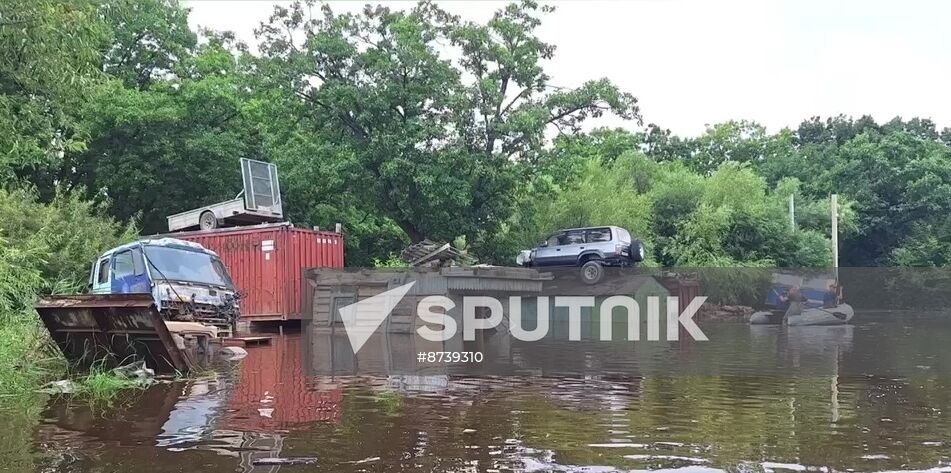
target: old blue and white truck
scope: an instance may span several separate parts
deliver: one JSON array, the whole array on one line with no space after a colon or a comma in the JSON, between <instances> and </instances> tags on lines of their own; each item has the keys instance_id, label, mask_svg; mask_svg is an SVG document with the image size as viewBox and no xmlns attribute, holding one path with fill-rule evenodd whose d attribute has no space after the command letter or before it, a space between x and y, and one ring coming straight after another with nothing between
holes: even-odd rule
<instances>
[{"instance_id":1,"label":"old blue and white truck","mask_svg":"<svg viewBox=\"0 0 951 473\"><path fill-rule=\"evenodd\" d=\"M228 271L216 254L196 243L171 238L141 239L103 252L93 263L89 272L89 294L55 295L41 299L35 307L51 336L68 360L79 366L89 366L97 362L120 363L143 358L149 367L159 372L187 371L200 363L199 357L216 352L213 343L221 333L232 333L240 312L237 292Z\"/></svg>"},{"instance_id":2,"label":"old blue and white truck","mask_svg":"<svg viewBox=\"0 0 951 473\"><path fill-rule=\"evenodd\" d=\"M136 241L104 252L92 265L89 276L89 286L91 294L151 294L156 307L167 321L195 321L227 328L236 322L239 314L237 292L227 269L216 254L196 243L172 238L160 238Z\"/></svg>"}]
</instances>

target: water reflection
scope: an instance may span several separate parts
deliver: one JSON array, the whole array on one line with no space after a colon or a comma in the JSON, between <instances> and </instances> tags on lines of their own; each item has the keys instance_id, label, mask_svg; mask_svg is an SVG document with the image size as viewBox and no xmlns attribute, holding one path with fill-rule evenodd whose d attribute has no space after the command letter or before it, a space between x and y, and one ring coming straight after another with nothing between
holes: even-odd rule
<instances>
[{"instance_id":1,"label":"water reflection","mask_svg":"<svg viewBox=\"0 0 951 473\"><path fill-rule=\"evenodd\" d=\"M376 376L304 376L316 355L300 336L276 337L272 346L253 347L242 362L198 381L155 386L111 410L56 401L49 405L33 435L35 464L44 471L314 471L601 471L671 469L690 471L906 470L951 467L951 376L941 368L947 356L939 346L912 340L900 322L882 320L869 327L826 327L819 331L725 324L716 328L722 336L755 347L744 356L769 357L769 362L788 369L825 363L828 367L820 373L799 371L773 376L739 371L743 358L716 359L716 352L665 347L663 353L637 360L668 360L670 356L718 374L632 374L623 368L597 375L567 376L543 370L545 376L458 376L445 372ZM915 362L911 375L848 374L883 357L902 371ZM523 352L513 343L511 363L520 369L531 370L536 352ZM270 459L316 459L316 465L279 466L266 462ZM361 360L343 358L346 369L330 366L343 374ZM553 351L548 356L569 358ZM910 334L923 330L912 325ZM932 333L925 340L941 339Z\"/></svg>"},{"instance_id":2,"label":"water reflection","mask_svg":"<svg viewBox=\"0 0 951 473\"><path fill-rule=\"evenodd\" d=\"M454 338L444 342L429 342L412 333L375 332L355 355L344 332L317 329L304 333L304 371L311 377L328 376L448 375L463 376L594 376L614 375L633 376L662 375L787 376L906 376L920 374L923 367L937 373L951 373L951 356L943 354L946 341L934 334L951 332L951 320L930 320L905 327L902 319L873 320L866 326L810 326L748 325L742 322L701 324L710 341L649 342L605 341L590 338L574 341L559 337L548 337L532 342L518 341L503 329L495 329L476 342L463 342ZM417 359L419 353L467 351L479 350L485 356L482 363L434 363ZM876 347L891 346L902 352L901 357L890 356ZM867 344L857 351L852 348L858 331Z\"/></svg>"}]
</instances>

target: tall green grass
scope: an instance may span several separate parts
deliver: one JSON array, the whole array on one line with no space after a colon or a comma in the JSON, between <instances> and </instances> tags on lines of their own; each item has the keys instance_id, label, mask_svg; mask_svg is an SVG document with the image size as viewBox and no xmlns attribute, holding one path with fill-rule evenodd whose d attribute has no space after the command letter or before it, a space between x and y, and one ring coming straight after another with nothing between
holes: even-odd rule
<instances>
[{"instance_id":1,"label":"tall green grass","mask_svg":"<svg viewBox=\"0 0 951 473\"><path fill-rule=\"evenodd\" d=\"M132 390L140 390L149 386L138 379L132 379L119 376L113 373L111 369L106 368L101 365L95 365L87 373L75 379L78 389L72 396L95 402L110 402L120 395Z\"/></svg>"},{"instance_id":2,"label":"tall green grass","mask_svg":"<svg viewBox=\"0 0 951 473\"><path fill-rule=\"evenodd\" d=\"M74 398L96 402L110 402L125 391L143 389L148 386L139 380L128 378L113 373L112 369L102 364L97 364L85 371L74 370L70 368L41 326L36 321L12 319L6 316L0 328L0 398L8 405L31 404L39 395L40 390L49 382L66 378L72 381L75 391L66 395Z\"/></svg>"},{"instance_id":3,"label":"tall green grass","mask_svg":"<svg viewBox=\"0 0 951 473\"><path fill-rule=\"evenodd\" d=\"M0 326L0 396L7 401L34 396L35 391L41 386L64 372L65 363L37 322L24 317L21 321L9 316L0 318L3 322Z\"/></svg>"},{"instance_id":4,"label":"tall green grass","mask_svg":"<svg viewBox=\"0 0 951 473\"><path fill-rule=\"evenodd\" d=\"M8 400L20 397L36 397L32 394L48 381L62 378L68 371L60 353L51 341L33 308L36 298L43 294L80 292L85 283L90 263L104 250L134 239L136 232L133 225L120 223L106 216L102 206L81 199L81 192L58 191L50 201L42 201L32 189L13 186L0 188L0 399ZM116 384L106 381L107 374L98 373L91 379L89 393L105 393Z\"/></svg>"}]
</instances>

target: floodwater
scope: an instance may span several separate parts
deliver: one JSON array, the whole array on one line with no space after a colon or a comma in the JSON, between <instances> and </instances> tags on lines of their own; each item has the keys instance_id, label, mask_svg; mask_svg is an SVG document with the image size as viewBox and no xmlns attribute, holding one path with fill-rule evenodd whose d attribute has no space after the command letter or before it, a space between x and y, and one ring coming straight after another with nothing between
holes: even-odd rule
<instances>
[{"instance_id":1,"label":"floodwater","mask_svg":"<svg viewBox=\"0 0 951 473\"><path fill-rule=\"evenodd\" d=\"M828 371L793 371L771 375L738 369L704 373L586 376L526 375L500 377L426 376L306 376L302 334L276 336L270 346L249 347L249 357L199 380L158 385L107 408L53 398L40 410L35 421L24 421L27 414L5 414L0 420L0 432L13 432L0 441L0 456L10 457L0 468L57 472L164 471L246 472L303 471L468 471L493 472L674 470L685 472L720 471L871 471L916 470L951 471L951 349L951 326L942 319L896 319L858 315L854 327L813 328L815 332L786 332L792 328L752 327L739 323L718 323L709 336L755 346L763 356L802 359L819 357L837 367ZM738 358L694 348L678 361L715 367L719 358L734 360ZM874 370L861 368L874 361ZM278 466L274 461L298 462Z\"/></svg>"}]
</instances>

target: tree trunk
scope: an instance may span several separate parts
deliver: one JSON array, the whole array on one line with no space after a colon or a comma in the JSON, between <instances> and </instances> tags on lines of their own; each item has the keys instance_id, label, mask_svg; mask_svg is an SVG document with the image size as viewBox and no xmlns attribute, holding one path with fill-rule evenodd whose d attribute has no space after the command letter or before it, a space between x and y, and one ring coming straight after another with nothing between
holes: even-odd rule
<instances>
[{"instance_id":1,"label":"tree trunk","mask_svg":"<svg viewBox=\"0 0 951 473\"><path fill-rule=\"evenodd\" d=\"M399 226L410 239L413 244L420 242L425 239L425 235L421 232L412 224L408 222L400 220L396 220L397 225Z\"/></svg>"}]
</instances>

